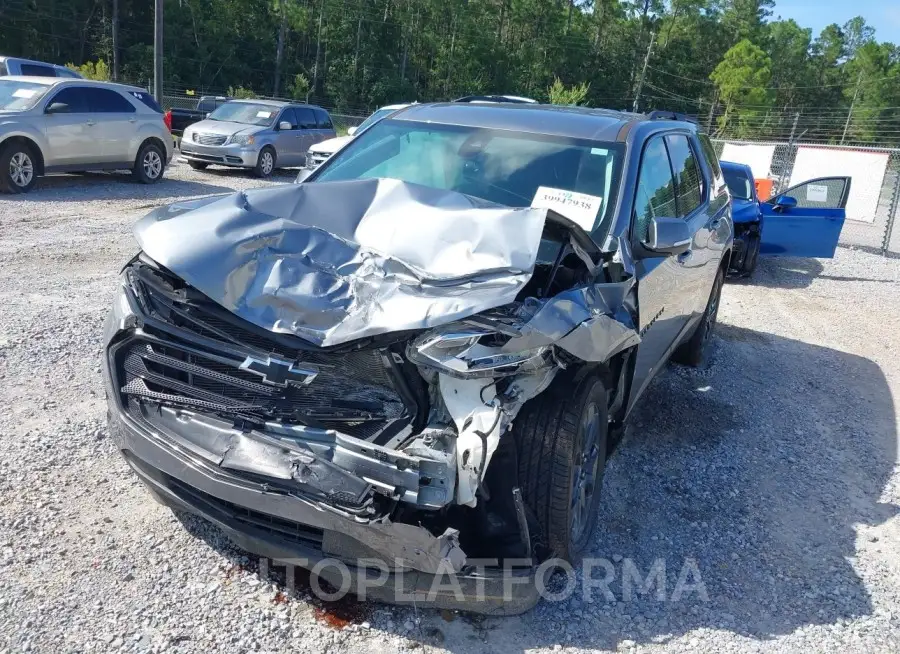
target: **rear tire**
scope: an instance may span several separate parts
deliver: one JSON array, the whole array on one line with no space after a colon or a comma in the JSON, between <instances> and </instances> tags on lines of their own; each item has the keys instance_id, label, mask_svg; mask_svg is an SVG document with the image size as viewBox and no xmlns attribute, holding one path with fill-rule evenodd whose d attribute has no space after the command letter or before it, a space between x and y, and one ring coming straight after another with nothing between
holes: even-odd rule
<instances>
[{"instance_id":1,"label":"rear tire","mask_svg":"<svg viewBox=\"0 0 900 654\"><path fill-rule=\"evenodd\" d=\"M551 555L575 563L591 541L597 523L599 503L606 460L608 425L608 392L602 379L595 375L588 375L577 383L574 389L568 379L559 379L545 392L526 403L515 420L512 431L518 448L518 475L524 501L535 517L541 531L537 539L549 546Z\"/></svg>"},{"instance_id":2,"label":"rear tire","mask_svg":"<svg viewBox=\"0 0 900 654\"><path fill-rule=\"evenodd\" d=\"M17 194L30 192L36 182L38 170L37 158L32 148L24 143L13 142L0 149L0 191Z\"/></svg>"},{"instance_id":3,"label":"rear tire","mask_svg":"<svg viewBox=\"0 0 900 654\"><path fill-rule=\"evenodd\" d=\"M191 168L195 170L201 171L207 169L209 164L204 162L200 162L189 160L188 163Z\"/></svg>"},{"instance_id":4,"label":"rear tire","mask_svg":"<svg viewBox=\"0 0 900 654\"><path fill-rule=\"evenodd\" d=\"M277 156L275 150L270 146L265 146L260 152L256 166L253 169L253 174L259 178L268 178L274 172L277 160Z\"/></svg>"},{"instance_id":5,"label":"rear tire","mask_svg":"<svg viewBox=\"0 0 900 654\"><path fill-rule=\"evenodd\" d=\"M709 343L715 326L719 306L722 287L724 283L724 270L720 267L716 275L709 299L706 308L689 340L679 346L673 354L673 360L679 363L693 367L700 367L705 361Z\"/></svg>"},{"instance_id":6,"label":"rear tire","mask_svg":"<svg viewBox=\"0 0 900 654\"><path fill-rule=\"evenodd\" d=\"M148 142L143 145L138 152L132 173L136 180L144 184L152 184L158 182L163 176L163 172L165 168L165 155L160 147L152 142Z\"/></svg>"}]
</instances>

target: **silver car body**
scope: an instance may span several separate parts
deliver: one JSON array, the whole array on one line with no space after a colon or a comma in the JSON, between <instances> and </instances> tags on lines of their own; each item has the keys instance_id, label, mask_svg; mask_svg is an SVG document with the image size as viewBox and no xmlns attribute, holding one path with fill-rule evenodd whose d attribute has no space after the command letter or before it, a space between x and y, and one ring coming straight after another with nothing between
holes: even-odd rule
<instances>
[{"instance_id":1,"label":"silver car body","mask_svg":"<svg viewBox=\"0 0 900 654\"><path fill-rule=\"evenodd\" d=\"M82 79L81 75L75 71L64 66L14 57L0 56L0 76L37 76Z\"/></svg>"},{"instance_id":2,"label":"silver car body","mask_svg":"<svg viewBox=\"0 0 900 654\"><path fill-rule=\"evenodd\" d=\"M319 107L268 100L234 100L221 106L206 119L190 126L185 129L180 145L182 156L189 161L237 167L252 168L256 166L261 152L267 146L275 150L276 167L297 167L305 164L307 152L314 144L335 137L335 132L327 113ZM218 120L212 117L220 110L233 104L255 105L258 109L255 115L266 121L265 125ZM316 116L324 115L328 119L324 126L320 120L313 124L306 121L309 115Z\"/></svg>"},{"instance_id":3,"label":"silver car body","mask_svg":"<svg viewBox=\"0 0 900 654\"><path fill-rule=\"evenodd\" d=\"M18 138L27 140L39 156L39 174L77 170L107 170L132 169L140 148L147 140L153 140L164 149L167 162L171 160L174 149L171 136L164 124L163 115L144 103L141 98L148 95L145 90L135 87L75 78L25 77L0 77L0 82L5 86L18 83L23 88L12 91L12 96L22 98L21 108L0 110L0 147L9 139ZM48 113L46 109L63 97L77 95L89 98L96 89L115 93L121 100L118 104L124 111L82 111L86 106L72 105L72 111L61 113Z\"/></svg>"},{"instance_id":4,"label":"silver car body","mask_svg":"<svg viewBox=\"0 0 900 654\"><path fill-rule=\"evenodd\" d=\"M336 152L342 148L356 136L372 125L396 111L408 107L409 103L384 106L377 110L358 126L348 128L347 135L330 139L317 143L309 149L306 165L311 171L315 169Z\"/></svg>"}]
</instances>

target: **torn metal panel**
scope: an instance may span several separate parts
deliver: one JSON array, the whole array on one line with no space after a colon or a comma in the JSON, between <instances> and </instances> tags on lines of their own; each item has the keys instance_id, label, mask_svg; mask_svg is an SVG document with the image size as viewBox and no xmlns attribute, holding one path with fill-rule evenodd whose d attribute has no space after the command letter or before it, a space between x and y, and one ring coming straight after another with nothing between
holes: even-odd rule
<instances>
[{"instance_id":1,"label":"torn metal panel","mask_svg":"<svg viewBox=\"0 0 900 654\"><path fill-rule=\"evenodd\" d=\"M499 207L462 194L386 179L369 179L344 182L290 185L175 205L152 212L135 226L135 236L146 254L208 297L248 321L273 332L292 333L323 347L383 333L434 327L513 301L532 275L547 214L545 209Z\"/></svg>"},{"instance_id":2,"label":"torn metal panel","mask_svg":"<svg viewBox=\"0 0 900 654\"><path fill-rule=\"evenodd\" d=\"M629 310L630 292L634 281L630 279L623 282L590 285L568 290L546 300L531 299L524 304L520 313L526 318L520 329L520 335L509 339L502 347L503 352L512 353L532 350L549 345L555 345L583 361L602 362L619 352L640 342L640 338Z\"/></svg>"}]
</instances>

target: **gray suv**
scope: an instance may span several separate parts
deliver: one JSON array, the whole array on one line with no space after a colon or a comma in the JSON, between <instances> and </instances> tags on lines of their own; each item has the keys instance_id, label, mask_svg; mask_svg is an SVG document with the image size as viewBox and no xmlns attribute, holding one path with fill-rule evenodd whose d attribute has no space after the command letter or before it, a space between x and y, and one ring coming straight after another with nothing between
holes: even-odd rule
<instances>
[{"instance_id":1,"label":"gray suv","mask_svg":"<svg viewBox=\"0 0 900 654\"><path fill-rule=\"evenodd\" d=\"M385 566L382 587L363 587L368 597L496 613L520 612L535 604L549 558L577 560L593 542L604 469L635 405L670 358L698 366L710 342L733 241L730 196L710 143L686 117L528 104L446 104L410 106L378 122L340 149L300 184L249 190L156 209L134 228L142 252L125 267L104 335L104 370L111 434L140 479L165 503L205 516L246 549L277 560L310 566L328 556L355 570L349 582L367 579L364 568ZM337 566L323 566L319 575L341 588ZM458 584L446 584L446 572L455 571Z\"/></svg>"},{"instance_id":2,"label":"gray suv","mask_svg":"<svg viewBox=\"0 0 900 654\"><path fill-rule=\"evenodd\" d=\"M315 106L264 100L234 100L220 106L204 120L189 126L184 131L180 146L182 154L192 168L201 170L212 164L251 169L257 177L268 177L278 167L297 167L305 164L307 152L311 146L321 141L334 138L336 134L330 117L325 110Z\"/></svg>"},{"instance_id":3,"label":"gray suv","mask_svg":"<svg viewBox=\"0 0 900 654\"><path fill-rule=\"evenodd\" d=\"M131 170L135 178L142 183L153 183L160 180L174 150L172 139L164 123L162 111L152 97L140 88L89 80L23 76L0 78L0 191L18 193L30 191L37 177L48 173L99 170Z\"/></svg>"}]
</instances>

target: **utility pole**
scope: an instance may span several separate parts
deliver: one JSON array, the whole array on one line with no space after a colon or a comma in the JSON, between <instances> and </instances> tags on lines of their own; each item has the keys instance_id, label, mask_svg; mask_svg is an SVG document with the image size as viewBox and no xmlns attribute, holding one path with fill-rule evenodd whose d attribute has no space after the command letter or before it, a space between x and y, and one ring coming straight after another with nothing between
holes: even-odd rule
<instances>
[{"instance_id":1,"label":"utility pole","mask_svg":"<svg viewBox=\"0 0 900 654\"><path fill-rule=\"evenodd\" d=\"M154 95L157 103L163 105L163 0L155 0L154 25Z\"/></svg>"},{"instance_id":2,"label":"utility pole","mask_svg":"<svg viewBox=\"0 0 900 654\"><path fill-rule=\"evenodd\" d=\"M633 107L633 112L637 113L638 109L640 96L653 46L654 45L655 33L651 31L650 40L639 80L637 85Z\"/></svg>"},{"instance_id":3,"label":"utility pole","mask_svg":"<svg viewBox=\"0 0 900 654\"><path fill-rule=\"evenodd\" d=\"M714 97L712 102L710 108L707 120L707 125L706 130L707 134L712 134L712 125L714 117L717 104L718 96L718 89L714 93Z\"/></svg>"},{"instance_id":4,"label":"utility pole","mask_svg":"<svg viewBox=\"0 0 900 654\"><path fill-rule=\"evenodd\" d=\"M860 71L858 78L856 87L845 124L840 144L844 144L844 143L851 120L853 110L859 94L862 77L862 71Z\"/></svg>"},{"instance_id":5,"label":"utility pole","mask_svg":"<svg viewBox=\"0 0 900 654\"><path fill-rule=\"evenodd\" d=\"M318 20L317 40L316 49L316 56L314 68L314 77L311 89L312 93L317 93L319 74L319 65L321 49L321 42L322 24L324 8L324 0L320 4L320 10Z\"/></svg>"},{"instance_id":6,"label":"utility pole","mask_svg":"<svg viewBox=\"0 0 900 654\"><path fill-rule=\"evenodd\" d=\"M112 50L113 68L112 73L113 81L119 81L119 47L118 40L119 18L119 0L112 0Z\"/></svg>"}]
</instances>

